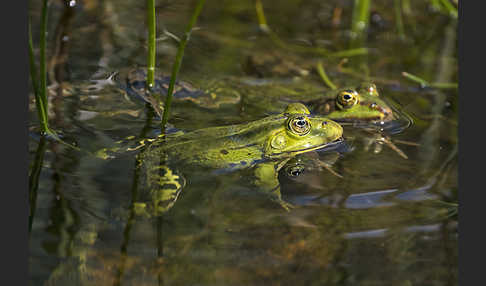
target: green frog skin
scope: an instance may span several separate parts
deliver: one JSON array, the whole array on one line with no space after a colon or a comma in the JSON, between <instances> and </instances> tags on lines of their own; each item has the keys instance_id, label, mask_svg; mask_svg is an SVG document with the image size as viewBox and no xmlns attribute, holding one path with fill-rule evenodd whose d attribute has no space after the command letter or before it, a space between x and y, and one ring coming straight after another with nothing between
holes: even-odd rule
<instances>
[{"instance_id":1,"label":"green frog skin","mask_svg":"<svg viewBox=\"0 0 486 286\"><path fill-rule=\"evenodd\" d=\"M220 173L253 167L254 182L258 189L280 204L284 209L289 210L292 206L281 198L278 172L288 160L300 154L323 148L341 142L343 130L339 124L325 117L317 115L313 116L305 106L299 103L292 103L281 113L248 123L226 126L205 128L182 134L170 135L154 140L140 155L142 172L146 174L146 182L152 198L151 207L141 203L138 209L151 208L160 214L171 208L178 196L185 182L180 175L170 169L167 164L206 168Z\"/></svg>"}]
</instances>

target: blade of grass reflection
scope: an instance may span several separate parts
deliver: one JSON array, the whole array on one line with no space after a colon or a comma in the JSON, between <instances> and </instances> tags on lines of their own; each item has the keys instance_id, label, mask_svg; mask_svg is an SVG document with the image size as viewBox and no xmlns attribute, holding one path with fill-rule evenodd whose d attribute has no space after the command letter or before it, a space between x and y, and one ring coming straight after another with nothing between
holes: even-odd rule
<instances>
[{"instance_id":1,"label":"blade of grass reflection","mask_svg":"<svg viewBox=\"0 0 486 286\"><path fill-rule=\"evenodd\" d=\"M206 0L199 0L193 14L182 38L181 42L180 42L172 72L167 94L165 102L163 116L161 124L162 133L165 133L165 127L168 121L168 120L173 93L175 82L181 65L185 47L190 37L192 30L192 28L196 22Z\"/></svg>"},{"instance_id":2,"label":"blade of grass reflection","mask_svg":"<svg viewBox=\"0 0 486 286\"><path fill-rule=\"evenodd\" d=\"M434 116L431 121L427 129L423 132L419 142L422 146L419 150L418 156L423 162L418 173L419 176L428 176L434 167L434 163L436 163L440 157L438 153L442 154L440 140L443 126L447 123L438 116L442 115L446 107L446 102L447 96L440 90L432 90L433 100L430 105L430 109L429 113ZM456 43L456 22L452 21L444 30L444 38L442 45L441 53L434 60L438 67L435 73L437 82L443 82L448 80L452 77L457 66L455 61L450 60L452 56L456 51L457 47ZM446 128L452 132L456 132L455 128Z\"/></svg>"},{"instance_id":3,"label":"blade of grass reflection","mask_svg":"<svg viewBox=\"0 0 486 286\"><path fill-rule=\"evenodd\" d=\"M73 243L77 231L73 231L73 226L75 223L77 215L71 206L69 200L65 198L64 191L63 180L64 178L62 174L66 172L67 167L64 160L68 157L62 156L59 148L61 147L56 140L50 143L50 149L54 157L51 163L51 168L53 172L52 178L53 182L52 192L54 196L54 204L51 215L51 220L54 222L59 221L52 225L55 225L60 237L57 246L57 255L60 257L67 257L71 256L73 247L72 241Z\"/></svg>"},{"instance_id":4,"label":"blade of grass reflection","mask_svg":"<svg viewBox=\"0 0 486 286\"><path fill-rule=\"evenodd\" d=\"M34 160L29 177L29 204L30 208L29 219L29 229L28 227L29 235L29 239L35 214L36 207L37 193L39 178L41 172L44 155L46 148L46 138L43 136L41 136L39 141Z\"/></svg>"},{"instance_id":5,"label":"blade of grass reflection","mask_svg":"<svg viewBox=\"0 0 486 286\"><path fill-rule=\"evenodd\" d=\"M66 63L69 56L69 48L70 40L72 37L72 23L75 15L75 11L74 7L70 6L69 2L65 2L63 6L63 10L54 30L53 44L51 49L52 53L47 63L47 74L51 88L53 86L57 87L57 95L52 101L54 106L56 101L62 101L63 95L62 96L65 74L68 69L66 69ZM57 122L55 126L58 126Z\"/></svg>"},{"instance_id":6,"label":"blade of grass reflection","mask_svg":"<svg viewBox=\"0 0 486 286\"><path fill-rule=\"evenodd\" d=\"M123 239L122 243L120 247L121 259L119 268L117 270L117 274L113 285L117 286L121 285L121 279L123 276L126 263L126 259L128 247L128 244L130 240L130 235L135 219L135 203L138 199L139 189L140 167L139 169L140 161L138 154L135 159L134 171L131 190L131 199L129 215L123 232ZM145 138L151 127L152 122L155 115L154 111L148 103L146 105L147 112L147 116L145 124L138 138ZM145 145L139 154L147 147Z\"/></svg>"}]
</instances>

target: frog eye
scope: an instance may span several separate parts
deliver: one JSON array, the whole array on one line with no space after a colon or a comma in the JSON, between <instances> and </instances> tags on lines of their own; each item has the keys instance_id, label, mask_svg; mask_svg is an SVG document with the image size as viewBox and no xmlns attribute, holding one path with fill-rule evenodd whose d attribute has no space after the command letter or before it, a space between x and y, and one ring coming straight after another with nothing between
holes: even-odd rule
<instances>
[{"instance_id":1,"label":"frog eye","mask_svg":"<svg viewBox=\"0 0 486 286\"><path fill-rule=\"evenodd\" d=\"M379 94L376 85L372 83L363 83L360 88L360 92L368 94L366 95L375 96L379 96Z\"/></svg>"},{"instance_id":2,"label":"frog eye","mask_svg":"<svg viewBox=\"0 0 486 286\"><path fill-rule=\"evenodd\" d=\"M294 165L296 166L291 166L286 169L286 172L289 177L297 177L301 175L304 172L305 168L303 165Z\"/></svg>"},{"instance_id":3,"label":"frog eye","mask_svg":"<svg viewBox=\"0 0 486 286\"><path fill-rule=\"evenodd\" d=\"M311 126L308 118L304 116L296 116L298 117L291 118L289 121L288 125L290 130L294 133L301 136L308 134L310 132Z\"/></svg>"},{"instance_id":4,"label":"frog eye","mask_svg":"<svg viewBox=\"0 0 486 286\"><path fill-rule=\"evenodd\" d=\"M358 103L358 95L357 91L353 90L344 90L339 93L337 97L337 102L338 107L343 108L349 108L353 106Z\"/></svg>"},{"instance_id":5,"label":"frog eye","mask_svg":"<svg viewBox=\"0 0 486 286\"><path fill-rule=\"evenodd\" d=\"M374 102L369 105L371 109L378 109L378 105Z\"/></svg>"}]
</instances>

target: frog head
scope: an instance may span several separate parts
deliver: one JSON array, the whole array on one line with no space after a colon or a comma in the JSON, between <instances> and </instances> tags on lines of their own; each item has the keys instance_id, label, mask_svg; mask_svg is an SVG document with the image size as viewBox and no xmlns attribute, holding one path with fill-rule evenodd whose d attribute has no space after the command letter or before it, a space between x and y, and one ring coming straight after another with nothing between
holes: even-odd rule
<instances>
[{"instance_id":1,"label":"frog head","mask_svg":"<svg viewBox=\"0 0 486 286\"><path fill-rule=\"evenodd\" d=\"M358 89L346 88L339 91L334 99L334 104L328 103L323 107L328 109L328 117L335 120L344 121L358 121L381 122L391 121L393 118L393 114L392 109L380 98L375 84L371 83L362 83Z\"/></svg>"},{"instance_id":2,"label":"frog head","mask_svg":"<svg viewBox=\"0 0 486 286\"><path fill-rule=\"evenodd\" d=\"M307 152L325 147L338 141L342 138L343 129L339 124L323 116L312 116L307 108L302 103L293 103L288 106L283 114L286 118L281 125L272 131L266 142L264 152L264 156L268 158L273 158L292 157L298 154Z\"/></svg>"}]
</instances>

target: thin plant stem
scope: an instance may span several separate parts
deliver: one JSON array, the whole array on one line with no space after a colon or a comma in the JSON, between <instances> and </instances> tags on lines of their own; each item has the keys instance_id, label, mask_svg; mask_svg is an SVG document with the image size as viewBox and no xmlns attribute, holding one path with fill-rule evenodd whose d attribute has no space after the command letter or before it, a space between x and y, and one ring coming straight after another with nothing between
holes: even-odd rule
<instances>
[{"instance_id":1,"label":"thin plant stem","mask_svg":"<svg viewBox=\"0 0 486 286\"><path fill-rule=\"evenodd\" d=\"M457 8L453 6L453 4L448 0L440 0L440 2L447 11L453 18L457 19L458 17L458 12Z\"/></svg>"},{"instance_id":2,"label":"thin plant stem","mask_svg":"<svg viewBox=\"0 0 486 286\"><path fill-rule=\"evenodd\" d=\"M424 79L421 78L417 76L406 72L402 72L402 75L408 79L413 81L419 83L422 88L429 87L445 89L451 89L458 88L458 84L456 83L448 83L440 82L430 83Z\"/></svg>"},{"instance_id":3,"label":"thin plant stem","mask_svg":"<svg viewBox=\"0 0 486 286\"><path fill-rule=\"evenodd\" d=\"M169 85L167 95L165 102L163 115L161 125L162 133L165 133L165 127L168 121L168 120L173 93L175 83L182 61L185 47L190 37L192 30L192 28L196 22L206 0L199 0L193 14L187 27L185 33L180 42L173 68Z\"/></svg>"},{"instance_id":4,"label":"thin plant stem","mask_svg":"<svg viewBox=\"0 0 486 286\"><path fill-rule=\"evenodd\" d=\"M422 88L430 85L427 81L419 77L412 74L406 72L402 72L402 76L406 77L406 78L418 83L419 83Z\"/></svg>"},{"instance_id":5,"label":"thin plant stem","mask_svg":"<svg viewBox=\"0 0 486 286\"><path fill-rule=\"evenodd\" d=\"M29 18L28 25L28 33L29 61L30 67L29 72L30 70L31 79L35 95L38 96L39 92L37 69L35 61L34 51L32 38L31 25L30 19Z\"/></svg>"},{"instance_id":6,"label":"thin plant stem","mask_svg":"<svg viewBox=\"0 0 486 286\"><path fill-rule=\"evenodd\" d=\"M394 6L396 22L396 26L398 34L401 39L404 39L405 37L403 20L402 15L402 9L401 0L394 0Z\"/></svg>"},{"instance_id":7,"label":"thin plant stem","mask_svg":"<svg viewBox=\"0 0 486 286\"><path fill-rule=\"evenodd\" d=\"M261 29L266 32L270 30L267 24L263 9L263 6L260 0L256 0L255 7L258 20L260 28Z\"/></svg>"},{"instance_id":8,"label":"thin plant stem","mask_svg":"<svg viewBox=\"0 0 486 286\"><path fill-rule=\"evenodd\" d=\"M325 72L324 68L321 61L320 60L317 64L317 70L321 78L332 90L336 90L337 88L328 77L326 73Z\"/></svg>"},{"instance_id":9,"label":"thin plant stem","mask_svg":"<svg viewBox=\"0 0 486 286\"><path fill-rule=\"evenodd\" d=\"M294 52L307 53L311 53L320 55L326 57L349 57L354 56L363 55L368 53L368 49L364 48L353 49L340 51L336 52L332 52L326 49L319 47L310 47L294 45L291 45L281 40L276 33L273 32L267 23L263 7L261 0L256 0L255 5L255 9L260 29L269 36L273 43L282 48Z\"/></svg>"},{"instance_id":10,"label":"thin plant stem","mask_svg":"<svg viewBox=\"0 0 486 286\"><path fill-rule=\"evenodd\" d=\"M331 58L332 57L349 57L354 56L365 55L368 53L368 49L364 47L360 47L362 48L357 48L349 49L331 53L330 52L327 56Z\"/></svg>"},{"instance_id":11,"label":"thin plant stem","mask_svg":"<svg viewBox=\"0 0 486 286\"><path fill-rule=\"evenodd\" d=\"M30 71L31 80L34 92L35 100L36 107L39 120L41 124L41 128L42 132L46 132L48 129L48 123L46 110L44 108L45 105L42 98L40 94L38 82L37 68L35 62L34 52L32 40L31 27L30 21L29 19L28 32L28 44Z\"/></svg>"},{"instance_id":12,"label":"thin plant stem","mask_svg":"<svg viewBox=\"0 0 486 286\"><path fill-rule=\"evenodd\" d=\"M140 174L141 170L140 166L141 162L140 155L142 152L135 157L135 161L134 172L131 189L131 206L124 230L123 231L123 238L122 243L120 247L120 260L119 267L117 270L117 275L113 284L113 286L121 285L122 278L125 273L128 245L130 241L130 237L133 225L136 222L135 217L136 216L135 209L135 204L138 199L139 193ZM146 106L147 110L147 116L144 128L142 130L139 138L145 138L150 129L151 124L153 120L154 114L153 110L148 103Z\"/></svg>"},{"instance_id":13,"label":"thin plant stem","mask_svg":"<svg viewBox=\"0 0 486 286\"><path fill-rule=\"evenodd\" d=\"M363 32L366 31L369 22L370 0L355 0L353 13L352 18L352 31L355 37L356 38L360 38L363 36Z\"/></svg>"},{"instance_id":14,"label":"thin plant stem","mask_svg":"<svg viewBox=\"0 0 486 286\"><path fill-rule=\"evenodd\" d=\"M40 48L39 62L40 78L39 77L40 85L40 97L42 98L44 105L44 109L47 113L48 109L47 90L47 81L46 58L46 44L47 24L48 0L43 0L41 19L39 48Z\"/></svg>"},{"instance_id":15,"label":"thin plant stem","mask_svg":"<svg viewBox=\"0 0 486 286\"><path fill-rule=\"evenodd\" d=\"M147 11L148 33L148 46L147 69L147 81L146 83L149 90L154 86L154 77L156 57L156 28L155 5L155 0L147 0Z\"/></svg>"}]
</instances>

